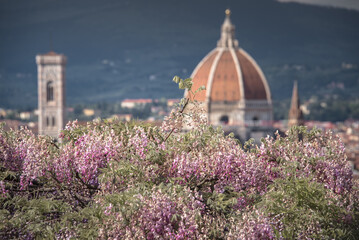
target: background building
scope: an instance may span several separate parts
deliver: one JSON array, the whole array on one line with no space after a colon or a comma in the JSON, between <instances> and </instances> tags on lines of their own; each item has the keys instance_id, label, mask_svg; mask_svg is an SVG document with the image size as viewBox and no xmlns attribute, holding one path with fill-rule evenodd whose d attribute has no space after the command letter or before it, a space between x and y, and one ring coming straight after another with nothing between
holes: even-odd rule
<instances>
[{"instance_id":1,"label":"background building","mask_svg":"<svg viewBox=\"0 0 359 240\"><path fill-rule=\"evenodd\" d=\"M273 119L271 93L266 79L262 71L256 62L248 53L238 46L238 42L235 37L235 26L231 23L230 16L230 10L227 9L225 19L221 29L221 35L216 48L209 53L197 66L192 74L193 84L192 89L195 90L204 85L207 89L200 92L194 96L187 91L184 96L201 102L206 111L209 122L213 125L223 125L225 130L237 132L241 139L247 139L251 137L259 138L271 132L271 127Z\"/></svg>"},{"instance_id":2,"label":"background building","mask_svg":"<svg viewBox=\"0 0 359 240\"><path fill-rule=\"evenodd\" d=\"M304 125L304 121L302 109L301 111L300 107L300 101L298 91L297 81L295 81L294 84L291 102L291 106L289 111L288 120L288 127Z\"/></svg>"},{"instance_id":3,"label":"background building","mask_svg":"<svg viewBox=\"0 0 359 240\"><path fill-rule=\"evenodd\" d=\"M56 53L52 51L46 54L36 56L36 61L38 68L38 97L39 119L39 135L48 135L52 137L57 138L65 123L65 70L66 58L64 55Z\"/></svg>"}]
</instances>

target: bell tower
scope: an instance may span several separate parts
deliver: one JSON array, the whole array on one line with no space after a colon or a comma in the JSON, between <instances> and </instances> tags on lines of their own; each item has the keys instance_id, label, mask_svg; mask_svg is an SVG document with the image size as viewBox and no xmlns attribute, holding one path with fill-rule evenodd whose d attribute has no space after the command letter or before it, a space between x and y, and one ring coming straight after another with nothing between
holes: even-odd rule
<instances>
[{"instance_id":1,"label":"bell tower","mask_svg":"<svg viewBox=\"0 0 359 240\"><path fill-rule=\"evenodd\" d=\"M36 61L38 69L38 90L39 130L39 135L48 135L56 139L57 139L60 132L64 127L65 121L65 72L66 58L64 55L56 53L52 51L45 54L40 54L36 56Z\"/></svg>"},{"instance_id":2,"label":"bell tower","mask_svg":"<svg viewBox=\"0 0 359 240\"><path fill-rule=\"evenodd\" d=\"M288 119L288 127L296 126L300 126L304 124L304 120L302 111L300 108L300 101L298 92L298 88L297 81L295 81L294 84L292 96L291 105L289 112Z\"/></svg>"}]
</instances>

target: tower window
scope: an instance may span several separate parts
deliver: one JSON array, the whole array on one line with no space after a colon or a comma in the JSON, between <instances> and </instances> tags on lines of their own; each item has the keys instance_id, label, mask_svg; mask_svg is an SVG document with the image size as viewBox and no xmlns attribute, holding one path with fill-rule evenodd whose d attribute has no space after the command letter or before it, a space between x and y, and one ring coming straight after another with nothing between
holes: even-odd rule
<instances>
[{"instance_id":1,"label":"tower window","mask_svg":"<svg viewBox=\"0 0 359 240\"><path fill-rule=\"evenodd\" d=\"M229 122L229 117L226 115L222 115L224 116L221 116L220 120L221 124L227 125Z\"/></svg>"},{"instance_id":2,"label":"tower window","mask_svg":"<svg viewBox=\"0 0 359 240\"><path fill-rule=\"evenodd\" d=\"M55 117L52 117L52 126L55 126L56 122L55 121Z\"/></svg>"},{"instance_id":3,"label":"tower window","mask_svg":"<svg viewBox=\"0 0 359 240\"><path fill-rule=\"evenodd\" d=\"M49 126L49 117L46 117L46 126Z\"/></svg>"},{"instance_id":4,"label":"tower window","mask_svg":"<svg viewBox=\"0 0 359 240\"><path fill-rule=\"evenodd\" d=\"M46 91L47 95L47 99L48 103L49 101L53 101L54 99L54 88L52 80L51 82L50 80L47 84Z\"/></svg>"}]
</instances>

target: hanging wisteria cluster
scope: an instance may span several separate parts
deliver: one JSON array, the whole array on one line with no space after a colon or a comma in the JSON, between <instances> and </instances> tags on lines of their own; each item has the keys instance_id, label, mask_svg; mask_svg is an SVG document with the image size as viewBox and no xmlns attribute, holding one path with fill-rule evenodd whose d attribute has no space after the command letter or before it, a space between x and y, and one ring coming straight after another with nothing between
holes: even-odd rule
<instances>
[{"instance_id":1,"label":"hanging wisteria cluster","mask_svg":"<svg viewBox=\"0 0 359 240\"><path fill-rule=\"evenodd\" d=\"M57 239L246 239L355 239L359 234L359 204L358 183L353 179L352 170L346 158L343 144L338 137L329 132L323 133L317 130L308 131L302 127L293 128L283 136L266 137L258 147L250 143L243 145L231 136L224 136L223 130L207 125L201 111L184 111L187 106L194 108L197 104L186 100L165 120L161 128L134 122L130 123L95 121L82 126L75 121L68 124L60 136L61 143L55 143L49 137L37 136L25 129L6 131L0 128L0 239L33 239L38 238ZM176 78L181 88L191 89L190 81Z\"/></svg>"}]
</instances>

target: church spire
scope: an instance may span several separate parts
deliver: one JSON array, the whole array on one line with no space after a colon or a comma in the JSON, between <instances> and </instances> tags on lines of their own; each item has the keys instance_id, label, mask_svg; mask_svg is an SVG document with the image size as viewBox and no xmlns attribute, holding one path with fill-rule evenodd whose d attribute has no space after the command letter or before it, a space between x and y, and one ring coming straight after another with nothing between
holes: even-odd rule
<instances>
[{"instance_id":1,"label":"church spire","mask_svg":"<svg viewBox=\"0 0 359 240\"><path fill-rule=\"evenodd\" d=\"M222 48L237 48L238 46L238 42L235 38L235 27L231 22L230 18L231 12L229 9L226 9L225 14L226 16L221 28L221 37L219 41L217 43L217 47Z\"/></svg>"},{"instance_id":2,"label":"church spire","mask_svg":"<svg viewBox=\"0 0 359 240\"><path fill-rule=\"evenodd\" d=\"M295 81L294 84L292 96L291 105L288 118L289 119L288 124L289 127L296 125L303 125L303 120L304 122L302 110L300 108L300 102L298 92L298 88L297 81Z\"/></svg>"}]
</instances>

